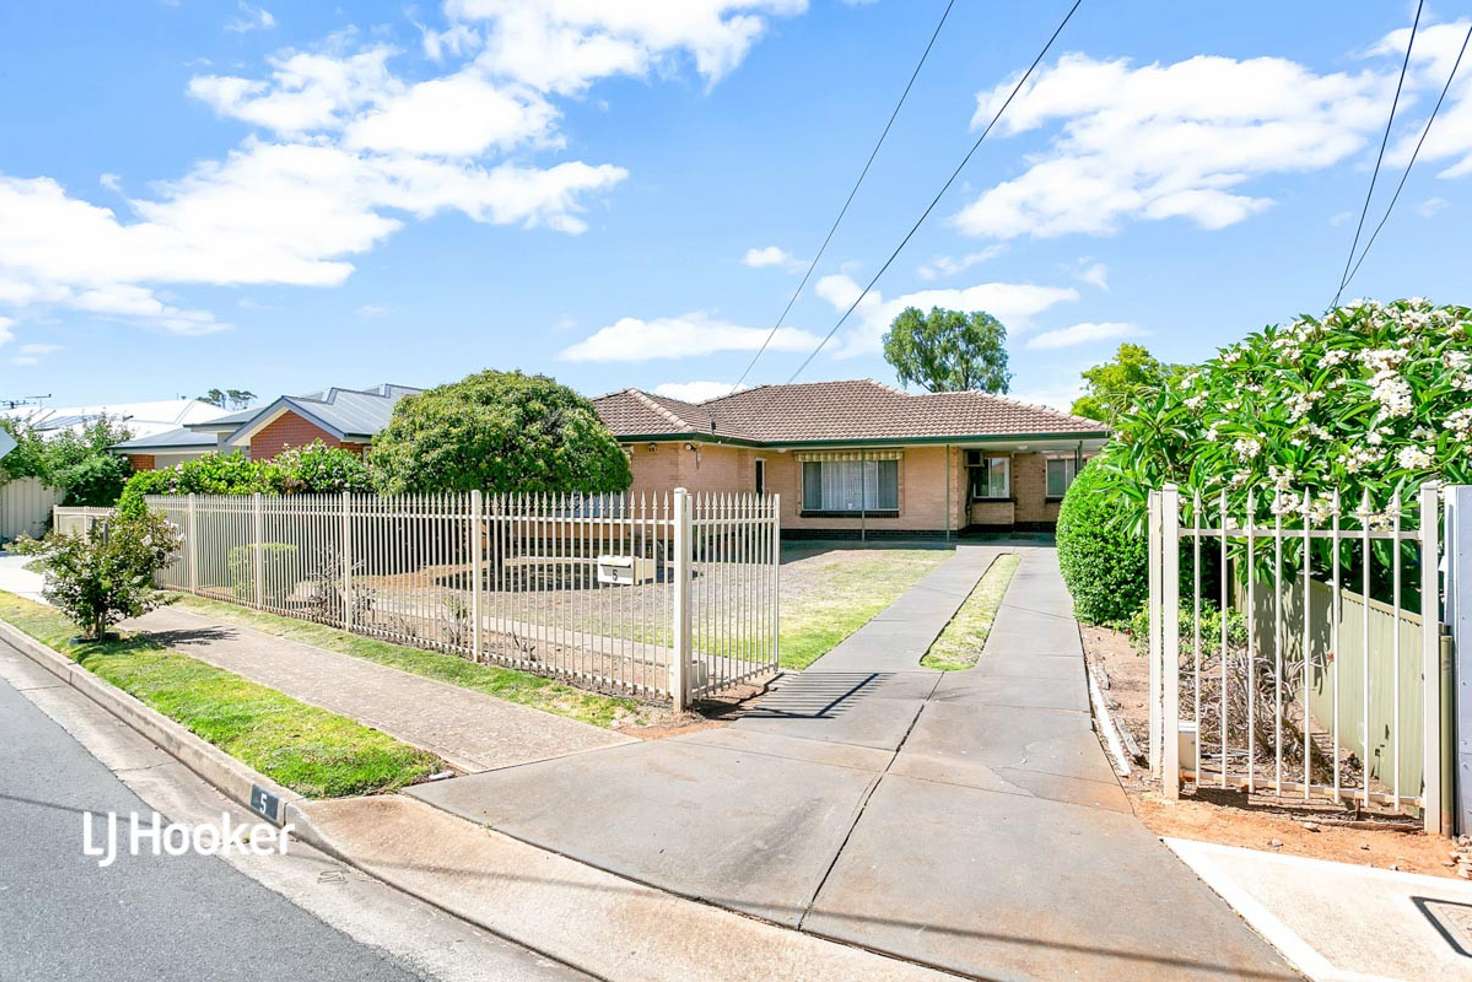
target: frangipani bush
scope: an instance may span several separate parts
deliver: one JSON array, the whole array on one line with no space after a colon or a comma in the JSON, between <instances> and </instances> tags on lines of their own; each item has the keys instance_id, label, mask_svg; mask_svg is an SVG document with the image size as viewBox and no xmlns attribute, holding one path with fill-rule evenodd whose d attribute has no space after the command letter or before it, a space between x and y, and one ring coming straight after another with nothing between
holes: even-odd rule
<instances>
[{"instance_id":1,"label":"frangipani bush","mask_svg":"<svg viewBox=\"0 0 1472 982\"><path fill-rule=\"evenodd\" d=\"M1216 357L1162 387L1121 418L1102 462L1111 473L1108 489L1134 504L1130 519L1142 525L1147 491L1174 481L1186 501L1199 492L1212 516L1220 493L1227 491L1231 513L1244 516L1247 490L1255 489L1257 518L1282 514L1286 523L1303 512L1303 490L1311 490L1310 518L1318 525L1330 520L1330 491L1340 490L1340 514L1352 522L1364 492L1370 496L1373 525L1382 523L1394 497L1399 494L1403 511L1414 507L1416 488L1424 481L1465 482L1472 477L1472 310L1414 299L1385 304L1366 300L1333 310L1321 320L1306 315L1285 326L1271 326L1221 350Z\"/></svg>"}]
</instances>

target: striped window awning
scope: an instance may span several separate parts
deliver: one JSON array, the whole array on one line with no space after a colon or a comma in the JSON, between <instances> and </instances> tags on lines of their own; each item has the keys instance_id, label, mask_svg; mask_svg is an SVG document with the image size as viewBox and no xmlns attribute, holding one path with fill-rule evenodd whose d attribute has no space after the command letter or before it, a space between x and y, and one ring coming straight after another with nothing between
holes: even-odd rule
<instances>
[{"instance_id":1,"label":"striped window awning","mask_svg":"<svg viewBox=\"0 0 1472 982\"><path fill-rule=\"evenodd\" d=\"M833 461L868 461L901 460L903 452L901 449L885 449L863 450L810 451L795 453L795 459L800 462Z\"/></svg>"}]
</instances>

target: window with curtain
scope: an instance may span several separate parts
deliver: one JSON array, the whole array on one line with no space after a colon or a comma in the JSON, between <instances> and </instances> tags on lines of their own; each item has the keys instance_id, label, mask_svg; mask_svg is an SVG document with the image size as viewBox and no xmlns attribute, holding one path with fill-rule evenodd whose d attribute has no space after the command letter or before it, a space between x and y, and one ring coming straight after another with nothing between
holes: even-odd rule
<instances>
[{"instance_id":1,"label":"window with curtain","mask_svg":"<svg viewBox=\"0 0 1472 982\"><path fill-rule=\"evenodd\" d=\"M1047 459L1046 464L1046 498L1062 498L1077 474L1078 462L1074 457Z\"/></svg>"},{"instance_id":2,"label":"window with curtain","mask_svg":"<svg viewBox=\"0 0 1472 982\"><path fill-rule=\"evenodd\" d=\"M1005 456L986 457L978 455L970 468L971 495L973 499L1002 498L1010 497L1010 458Z\"/></svg>"},{"instance_id":3,"label":"window with curtain","mask_svg":"<svg viewBox=\"0 0 1472 982\"><path fill-rule=\"evenodd\" d=\"M863 461L859 460L821 460L803 462L803 510L808 511L841 512L880 511L898 511L898 460Z\"/></svg>"}]
</instances>

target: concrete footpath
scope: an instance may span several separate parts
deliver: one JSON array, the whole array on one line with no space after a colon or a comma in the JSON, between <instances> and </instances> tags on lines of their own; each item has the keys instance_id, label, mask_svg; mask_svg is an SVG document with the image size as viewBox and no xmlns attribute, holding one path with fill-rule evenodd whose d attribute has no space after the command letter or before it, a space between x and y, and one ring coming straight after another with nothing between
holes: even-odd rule
<instances>
[{"instance_id":1,"label":"concrete footpath","mask_svg":"<svg viewBox=\"0 0 1472 982\"><path fill-rule=\"evenodd\" d=\"M1078 630L1051 548L1006 547L1024 557L976 670L944 674L920 668L919 657L1000 549L965 546L903 599L808 671L791 675L733 726L650 743L633 744L421 786L408 793L445 811L622 877L826 937L956 972L992 978L1085 977L1295 977L1277 955L1134 817L1092 731Z\"/></svg>"},{"instance_id":2,"label":"concrete footpath","mask_svg":"<svg viewBox=\"0 0 1472 982\"><path fill-rule=\"evenodd\" d=\"M354 718L410 744L431 750L460 772L473 773L633 742L631 737L358 658L286 639L172 606L158 609L119 626L128 631L149 633L162 644L306 702Z\"/></svg>"}]
</instances>

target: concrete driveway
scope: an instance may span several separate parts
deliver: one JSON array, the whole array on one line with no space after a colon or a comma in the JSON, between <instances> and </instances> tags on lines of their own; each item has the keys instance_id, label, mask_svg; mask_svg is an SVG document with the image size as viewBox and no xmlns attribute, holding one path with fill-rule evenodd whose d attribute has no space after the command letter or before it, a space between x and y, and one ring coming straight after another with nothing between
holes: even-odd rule
<instances>
[{"instance_id":1,"label":"concrete driveway","mask_svg":"<svg viewBox=\"0 0 1472 982\"><path fill-rule=\"evenodd\" d=\"M1089 977L1294 977L1273 951L1135 819L1091 729L1078 629L1051 548L964 546L892 607L804 673L786 676L748 715L728 727L484 773L414 789L410 793L445 810L617 874L814 933L962 973L992 978ZM919 658L998 553L1018 551L1023 559L977 669L955 674L921 669Z\"/></svg>"}]
</instances>

